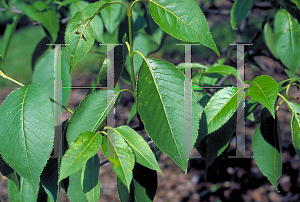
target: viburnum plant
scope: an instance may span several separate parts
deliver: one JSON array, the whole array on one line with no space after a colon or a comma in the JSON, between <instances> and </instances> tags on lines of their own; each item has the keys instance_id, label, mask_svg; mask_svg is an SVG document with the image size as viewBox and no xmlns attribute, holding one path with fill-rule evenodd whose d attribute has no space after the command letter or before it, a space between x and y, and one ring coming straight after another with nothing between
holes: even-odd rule
<instances>
[{"instance_id":1,"label":"viburnum plant","mask_svg":"<svg viewBox=\"0 0 300 202\"><path fill-rule=\"evenodd\" d=\"M106 162L111 162L117 178L117 185L120 201L153 201L157 188L157 172L163 174L158 166L159 152L166 153L186 174L189 157L194 146L206 160L206 167L212 166L217 169L220 161L229 147L229 143L236 132L236 112L240 103L244 103L245 90L245 118L253 119L253 111L262 105L260 122L253 135L253 154L259 168L277 190L278 181L282 170L282 154L280 128L277 119L277 111L282 103L286 103L292 115L291 122L291 133L296 152L300 157L300 105L289 100L297 99L288 95L293 86L300 87L300 81L296 73L300 65L300 0L270 1L269 9L275 10L275 16L268 16L263 24L262 29L251 42L252 46L246 47L245 60L255 65L260 66L253 59L255 55L265 55L280 63L285 69L289 79L277 82L270 76L259 76L250 81L243 81L236 68L225 64L226 56L207 65L196 63L182 63L177 66L164 60L146 58L150 52L160 48L164 39L164 32L183 41L201 44L220 54L211 36L205 16L194 0L138 0L131 2L124 0L119 1L103 0L92 3L76 0L54 1L37 1L1 0L3 9L14 14L13 23L6 26L1 62L3 66L8 48L20 18L25 15L41 24L47 35L38 45L33 55L33 83L24 85L0 71L1 76L22 86L10 93L0 107L0 131L1 147L0 172L8 178L8 189L10 201L57 201L60 187L64 188L70 201L98 201L100 196L99 167ZM61 107L73 115L61 124L63 158L53 157L55 151L54 130L56 118L53 114L53 104L59 104L53 98L53 51L47 44L64 44L71 57L69 62L62 57L61 66L62 86L71 86L71 74L77 63L97 44L124 44L115 46L112 59L108 51L93 85L107 87L109 67L114 64L114 89L93 89L81 102L74 112L65 106L68 100L70 89L63 89ZM106 123L108 116L120 99L121 94L125 91L130 92L135 100L126 125L114 128ZM254 6L253 0L235 0L231 12L231 28L241 31ZM263 37L269 50L265 53L256 47L258 37ZM133 129L127 125L136 113L141 125ZM248 87L240 87L228 81L228 75L233 75L241 84L248 83ZM119 88L118 79L133 85L133 91ZM97 152L101 148L108 161L100 163ZM147 131L149 143L135 131L143 130ZM193 69L190 79L185 76L188 66ZM206 88L208 86L224 87L216 91ZM153 152L149 145L153 140L154 145ZM106 96L110 92L114 97Z\"/></svg>"}]
</instances>

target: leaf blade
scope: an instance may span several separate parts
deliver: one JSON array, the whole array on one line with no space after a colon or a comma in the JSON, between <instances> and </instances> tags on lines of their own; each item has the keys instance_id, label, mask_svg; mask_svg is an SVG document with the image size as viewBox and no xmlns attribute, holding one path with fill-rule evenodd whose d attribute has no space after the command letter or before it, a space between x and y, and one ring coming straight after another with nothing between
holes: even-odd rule
<instances>
[{"instance_id":1,"label":"leaf blade","mask_svg":"<svg viewBox=\"0 0 300 202\"><path fill-rule=\"evenodd\" d=\"M171 1L157 0L150 0L150 13L155 22L166 32L176 38L186 41L195 42L199 42L205 46L211 49L219 56L219 52L212 38L205 18L202 12L199 7L194 0L175 0Z\"/></svg>"}]
</instances>

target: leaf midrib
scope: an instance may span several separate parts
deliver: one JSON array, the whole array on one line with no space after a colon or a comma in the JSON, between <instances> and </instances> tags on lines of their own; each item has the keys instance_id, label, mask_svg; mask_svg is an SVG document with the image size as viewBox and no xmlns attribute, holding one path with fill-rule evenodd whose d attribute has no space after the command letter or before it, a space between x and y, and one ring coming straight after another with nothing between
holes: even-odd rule
<instances>
[{"instance_id":1,"label":"leaf midrib","mask_svg":"<svg viewBox=\"0 0 300 202\"><path fill-rule=\"evenodd\" d=\"M254 81L251 81L256 84L261 91L270 108L272 108L271 104L267 98L264 92L260 86L258 85L259 84Z\"/></svg>"},{"instance_id":2,"label":"leaf midrib","mask_svg":"<svg viewBox=\"0 0 300 202\"><path fill-rule=\"evenodd\" d=\"M87 145L86 145L82 151L82 152L79 153L79 154L70 165L61 176L63 176L70 168L82 154L88 147L90 145L97 135L98 134L94 134L94 135Z\"/></svg>"},{"instance_id":3,"label":"leaf midrib","mask_svg":"<svg viewBox=\"0 0 300 202\"><path fill-rule=\"evenodd\" d=\"M30 173L31 181L34 182L31 170L31 167L30 167L28 159L29 159L27 153L27 149L25 140L26 138L25 139L24 123L24 112L25 98L27 93L30 86L31 85L28 85L24 93L22 102L21 115L21 122L22 126L21 127L22 131L23 139L25 150L26 159L28 167Z\"/></svg>"},{"instance_id":4,"label":"leaf midrib","mask_svg":"<svg viewBox=\"0 0 300 202\"><path fill-rule=\"evenodd\" d=\"M160 92L158 88L158 86L155 79L153 78L155 78L152 72L152 69L149 67L151 67L147 59L144 59L144 61L145 61L152 76L153 81L155 85L155 87L158 93L161 103L163 107L165 116L168 123L168 124L172 137L173 138L177 149L180 156L182 156L182 155L179 148L176 140L172 129L168 118L166 112L165 106L164 106ZM181 161L182 165L184 165L183 158L178 158L182 160Z\"/></svg>"},{"instance_id":5,"label":"leaf midrib","mask_svg":"<svg viewBox=\"0 0 300 202\"><path fill-rule=\"evenodd\" d=\"M210 46L214 47L214 44L212 44L200 33L187 23L177 16L172 12L164 7L164 6L161 5L156 2L152 1L154 0L148 0L151 2L157 5L170 13L174 16L181 21L182 21L182 23L187 25L198 34L206 41L207 41L208 44L210 44Z\"/></svg>"}]
</instances>

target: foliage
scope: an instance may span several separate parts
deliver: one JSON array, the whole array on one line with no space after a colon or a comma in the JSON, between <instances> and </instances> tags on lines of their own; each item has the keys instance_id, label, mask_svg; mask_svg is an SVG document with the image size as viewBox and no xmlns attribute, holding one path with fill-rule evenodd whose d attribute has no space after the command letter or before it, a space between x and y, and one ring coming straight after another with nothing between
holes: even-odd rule
<instances>
[{"instance_id":1,"label":"foliage","mask_svg":"<svg viewBox=\"0 0 300 202\"><path fill-rule=\"evenodd\" d=\"M288 95L292 85L300 88L300 81L296 74L300 65L300 13L298 0L278 1L272 0L269 9L274 10L276 14L265 18L260 34L269 50L267 56L279 62L285 68L289 79L277 82L272 77L265 75L256 77L251 81L244 81L250 86L242 88L229 84L228 76L232 75L241 83L245 84L236 68L225 62L231 60L229 53L226 57L226 50L220 53L211 35L206 18L194 0L136 0L132 2L125 0L116 1L103 0L92 3L76 0L52 1L28 1L28 5L18 0L1 1L1 6L13 15L13 23L6 26L2 54L0 58L0 75L22 86L10 93L0 107L0 131L1 145L0 172L8 178L9 196L12 201L37 201L46 196L50 202L57 202L59 191L62 185L71 201L98 201L100 194L99 168L100 164L97 153L101 147L108 161L112 163L116 176L119 197L122 202L133 201L153 201L157 190L157 172L162 173L155 156L147 141L135 131L144 129L156 146L157 152L165 152L186 174L190 152L194 146L205 159L207 168L211 166L218 169L216 158L226 151L232 138L235 134L237 110L240 103L244 102L242 91L246 90L245 117L253 118L253 111L262 105L260 122L253 135L253 153L259 168L277 190L278 181L282 170L282 150L280 124L277 119L277 111L284 101L291 112L291 133L295 150L300 158L300 105L289 100L296 99ZM107 86L109 73L113 73L115 92L111 89L92 90L81 102L74 112L65 106L71 90L64 90L61 107L74 115L62 123L63 141L63 158L50 158L54 152L54 121L58 118L53 116L53 83L51 74L53 50L40 47L45 43L62 43L63 37L71 61L62 60L62 78L64 86L71 86L71 74L79 61L98 44L123 44L104 54L105 59L94 82L95 86ZM32 84L25 85L9 77L2 71L10 44L20 19L25 15L42 25L47 37L41 40L32 59L34 71ZM211 49L218 55L211 64L189 63L182 63L177 66L167 61L146 57L150 52L161 48L164 41L164 32L182 41L198 43ZM108 116L124 91L129 91L133 96L135 101L128 118L127 125L136 113L141 125L134 129L126 125L115 128L105 126ZM246 20L252 12L256 2L247 0L236 0L231 8L230 22L233 29L244 31ZM260 67L253 58L263 53L256 48L260 43L256 38L251 41L253 48L247 48L245 54L246 61ZM117 88L120 79L133 86L133 90ZM207 85L222 87L218 92L207 89ZM185 77L189 68L193 69L191 78ZM114 60L114 70L108 69ZM63 22L70 17L66 27ZM228 85L223 85L225 79Z\"/></svg>"}]
</instances>

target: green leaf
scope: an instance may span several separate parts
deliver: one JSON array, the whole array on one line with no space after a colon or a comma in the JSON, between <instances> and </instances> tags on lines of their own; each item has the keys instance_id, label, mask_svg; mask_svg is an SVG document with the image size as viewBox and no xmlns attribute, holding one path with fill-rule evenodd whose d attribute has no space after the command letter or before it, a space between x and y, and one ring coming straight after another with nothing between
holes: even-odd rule
<instances>
[{"instance_id":1,"label":"green leaf","mask_svg":"<svg viewBox=\"0 0 300 202\"><path fill-rule=\"evenodd\" d=\"M59 20L56 14L56 11L52 10L54 9L50 7L45 2L41 1L33 1L35 2L31 5L27 5L24 9L25 14L29 16L31 18L39 22L47 29L50 34L52 38L52 41L55 42L57 38L57 34L59 30Z\"/></svg>"},{"instance_id":2,"label":"green leaf","mask_svg":"<svg viewBox=\"0 0 300 202\"><path fill-rule=\"evenodd\" d=\"M20 202L29 202L36 201L37 199L37 194L35 194L31 188L30 183L29 185L28 181L21 177L20 180Z\"/></svg>"},{"instance_id":3,"label":"green leaf","mask_svg":"<svg viewBox=\"0 0 300 202\"><path fill-rule=\"evenodd\" d=\"M184 86L185 77L183 73L171 63L162 60L150 59L145 59L138 73L137 86L137 103L138 111L145 127L145 129L150 137L159 148L171 158L173 159L176 164L182 168L182 170L186 172L188 159L185 154L190 153L196 140L199 121L198 118L198 113L191 113L191 122L186 121L184 115L185 111L184 102L184 90L191 92L191 84ZM192 103L191 103L193 111L198 112L198 108L195 99L194 93L192 91ZM191 144L185 143L183 134L188 133L191 137ZM185 125L190 125L189 130L185 132Z\"/></svg>"},{"instance_id":4,"label":"green leaf","mask_svg":"<svg viewBox=\"0 0 300 202\"><path fill-rule=\"evenodd\" d=\"M157 172L141 165L139 163L135 163L135 165L133 171L133 179L130 186L130 192L129 194L128 190L117 176L117 186L119 197L121 202L149 202L153 201L157 190L157 183L158 185L157 176Z\"/></svg>"},{"instance_id":5,"label":"green leaf","mask_svg":"<svg viewBox=\"0 0 300 202\"><path fill-rule=\"evenodd\" d=\"M157 24L166 32L174 37L184 41L194 42L198 42L207 47L211 49L220 56L219 52L213 40L208 27L206 19L199 7L194 0L175 0L171 1L159 0L149 0L150 8L150 12L152 17Z\"/></svg>"},{"instance_id":6,"label":"green leaf","mask_svg":"<svg viewBox=\"0 0 300 202\"><path fill-rule=\"evenodd\" d=\"M300 79L300 77L296 75L287 69L285 69L286 74L290 77L288 78L291 78Z\"/></svg>"},{"instance_id":7,"label":"green leaf","mask_svg":"<svg viewBox=\"0 0 300 202\"><path fill-rule=\"evenodd\" d=\"M107 90L100 90L86 96L81 102L74 112L70 120L70 123L67 130L67 139L69 144L77 138L79 134L83 132L88 131L94 132L101 127L106 120L107 114L114 106L114 100L121 94L117 93L115 97L107 98ZM107 107L107 100L108 99L109 104ZM108 92L113 93L113 90Z\"/></svg>"},{"instance_id":8,"label":"green leaf","mask_svg":"<svg viewBox=\"0 0 300 202\"><path fill-rule=\"evenodd\" d=\"M34 83L27 86L23 86L10 93L5 100L0 108L0 137L2 146L0 148L0 152L4 160L21 176L28 181L35 193L37 193L37 188L40 180L39 177L45 165L52 150L54 137L54 129L53 112L51 109L51 103L47 93L43 86Z\"/></svg>"},{"instance_id":9,"label":"green leaf","mask_svg":"<svg viewBox=\"0 0 300 202\"><path fill-rule=\"evenodd\" d=\"M67 190L67 195L70 202L89 202L84 194L81 183L81 179L82 169L80 168L77 172L71 175L70 174L69 181L69 186Z\"/></svg>"},{"instance_id":10,"label":"green leaf","mask_svg":"<svg viewBox=\"0 0 300 202\"><path fill-rule=\"evenodd\" d=\"M51 202L55 202L58 200L59 190L60 186L57 185L58 177L58 172L59 168L58 163L58 158L49 158L49 159L40 177L41 182L42 186L48 195L48 198L49 196ZM54 149L53 152L52 151L51 156L54 156Z\"/></svg>"},{"instance_id":11,"label":"green leaf","mask_svg":"<svg viewBox=\"0 0 300 202\"><path fill-rule=\"evenodd\" d=\"M103 24L102 20L99 15L96 15L92 21L91 20L90 25L93 31L92 34L98 42L103 43ZM69 10L70 8L70 16L73 17L78 11L82 11L85 7L89 5L89 3L85 1L79 1L71 4Z\"/></svg>"},{"instance_id":12,"label":"green leaf","mask_svg":"<svg viewBox=\"0 0 300 202\"><path fill-rule=\"evenodd\" d=\"M133 51L140 51L145 57L148 55L149 47L149 42L145 35L139 33L139 34L136 35L133 40ZM143 61L143 59L139 54L135 54L133 59L134 73L135 75L138 71ZM131 72L130 59L128 55L127 54L126 62L126 66L127 72L129 72L131 77Z\"/></svg>"},{"instance_id":13,"label":"green leaf","mask_svg":"<svg viewBox=\"0 0 300 202\"><path fill-rule=\"evenodd\" d=\"M118 133L114 133L113 130L109 130L107 134L107 140L105 137L103 140L102 150L105 155L110 162L113 163L113 169L114 171L117 176L127 188L129 191L133 175L132 172L134 165L135 159L133 151L131 149L122 137Z\"/></svg>"},{"instance_id":14,"label":"green leaf","mask_svg":"<svg viewBox=\"0 0 300 202\"><path fill-rule=\"evenodd\" d=\"M282 10L277 11L274 22L274 31L275 47L279 57L282 61L289 69L292 73L296 72L300 65L300 26L296 19L291 16L286 10L280 9Z\"/></svg>"},{"instance_id":15,"label":"green leaf","mask_svg":"<svg viewBox=\"0 0 300 202\"><path fill-rule=\"evenodd\" d=\"M199 138L198 138L195 146L201 155L201 156L205 158L206 168L208 168L222 152L226 149L232 138L233 133L236 131L236 113L234 113L227 122L218 129L215 131L209 134L199 134ZM205 124L201 124L200 127L205 127ZM204 129L202 129L203 133L208 132Z\"/></svg>"},{"instance_id":16,"label":"green leaf","mask_svg":"<svg viewBox=\"0 0 300 202\"><path fill-rule=\"evenodd\" d=\"M52 50L48 50L40 59L37 63L34 69L32 81L35 83L38 83L44 86L50 98L54 99L54 76L53 78L54 70L54 49ZM71 76L69 73L69 66L67 60L63 57L61 57L61 72L62 86L72 86ZM70 88L63 88L62 91L62 104L66 106L71 90ZM55 117L55 121L59 118L60 114L57 114L57 117ZM52 109L54 109L54 103L52 103Z\"/></svg>"},{"instance_id":17,"label":"green leaf","mask_svg":"<svg viewBox=\"0 0 300 202\"><path fill-rule=\"evenodd\" d=\"M208 69L206 66L199 63L187 63L188 66L191 66L191 68L196 69ZM186 63L181 63L176 66L176 67L181 70L184 70L185 68Z\"/></svg>"},{"instance_id":18,"label":"green leaf","mask_svg":"<svg viewBox=\"0 0 300 202\"><path fill-rule=\"evenodd\" d=\"M272 184L278 192L277 185L282 172L282 153L281 138L280 129L276 116L275 120L266 109L267 108L263 108L261 112L261 117L262 121L257 127L253 135L252 144L254 157L260 170L268 179Z\"/></svg>"},{"instance_id":19,"label":"green leaf","mask_svg":"<svg viewBox=\"0 0 300 202\"><path fill-rule=\"evenodd\" d=\"M131 108L127 121L127 123L125 124L129 125L129 124L132 119L136 114L137 112L136 104L135 101Z\"/></svg>"},{"instance_id":20,"label":"green leaf","mask_svg":"<svg viewBox=\"0 0 300 202\"><path fill-rule=\"evenodd\" d=\"M292 102L288 102L287 104L289 108L289 109L292 113L291 122L290 122L292 138L294 147L297 154L300 159L300 105Z\"/></svg>"},{"instance_id":21,"label":"green leaf","mask_svg":"<svg viewBox=\"0 0 300 202\"><path fill-rule=\"evenodd\" d=\"M65 158L62 158L59 173L59 178L58 182L59 182L63 179L77 172L84 164L87 160L95 155L98 151L102 143L102 136L99 134L94 133L94 132L87 131L80 134L75 141L70 144L69 148L64 155Z\"/></svg>"},{"instance_id":22,"label":"green leaf","mask_svg":"<svg viewBox=\"0 0 300 202\"><path fill-rule=\"evenodd\" d=\"M0 65L5 62L6 57L8 50L10 44L15 31L17 25L19 21L23 15L19 14L13 17L13 22L11 24L7 24L7 27L6 25L3 41L4 43L2 45L3 49L2 50L2 62L0 59Z\"/></svg>"},{"instance_id":23,"label":"green leaf","mask_svg":"<svg viewBox=\"0 0 300 202\"><path fill-rule=\"evenodd\" d=\"M279 57L276 51L276 50L274 42L274 34L272 29L269 23L270 22L266 22L265 26L264 27L264 39L266 43L267 46L273 55L278 59Z\"/></svg>"},{"instance_id":24,"label":"green leaf","mask_svg":"<svg viewBox=\"0 0 300 202\"><path fill-rule=\"evenodd\" d=\"M219 74L223 76L229 75L233 75L238 79L240 79L238 80L242 83L244 82L241 79L240 74L237 73L237 69L233 67L226 65L216 65L218 66L213 66L207 69L203 74L209 77L211 73L212 74Z\"/></svg>"},{"instance_id":25,"label":"green leaf","mask_svg":"<svg viewBox=\"0 0 300 202\"><path fill-rule=\"evenodd\" d=\"M97 153L91 158L89 159L82 169L81 179L81 183L82 189L88 201L89 202L96 202L99 200L100 196L100 184L99 175L100 161Z\"/></svg>"},{"instance_id":26,"label":"green leaf","mask_svg":"<svg viewBox=\"0 0 300 202\"><path fill-rule=\"evenodd\" d=\"M121 21L125 17L124 13L125 14L123 7L121 4L110 4L106 8L105 7L101 13L101 15L106 29L111 35L119 25ZM113 0L107 0L107 2L113 2Z\"/></svg>"},{"instance_id":27,"label":"green leaf","mask_svg":"<svg viewBox=\"0 0 300 202\"><path fill-rule=\"evenodd\" d=\"M6 177L12 182L13 182L18 189L19 192L20 186L20 176L4 161L0 153L0 171L2 175Z\"/></svg>"},{"instance_id":28,"label":"green leaf","mask_svg":"<svg viewBox=\"0 0 300 202\"><path fill-rule=\"evenodd\" d=\"M108 57L106 53L106 57L100 70L98 75L98 79L100 86L106 87L107 85L107 63L111 63L112 60L114 63L114 65L113 70L109 70L109 72L114 73L114 86L116 85L121 74L124 68L126 56L127 54L127 48L125 44L121 45L116 46L113 50L109 50L111 51L114 51L114 58L106 58ZM113 65L109 65L110 68Z\"/></svg>"},{"instance_id":29,"label":"green leaf","mask_svg":"<svg viewBox=\"0 0 300 202\"><path fill-rule=\"evenodd\" d=\"M68 51L71 56L70 63L70 73L72 72L75 66L91 48L93 46L95 39L92 33L91 22L99 12L109 4L111 4L106 1L99 1L89 5L79 12L77 12L69 22L66 28L65 36L65 40L66 44L71 44L66 47Z\"/></svg>"},{"instance_id":30,"label":"green leaf","mask_svg":"<svg viewBox=\"0 0 300 202\"><path fill-rule=\"evenodd\" d=\"M298 9L300 9L300 0L290 0L297 5Z\"/></svg>"},{"instance_id":31,"label":"green leaf","mask_svg":"<svg viewBox=\"0 0 300 202\"><path fill-rule=\"evenodd\" d=\"M208 130L208 134L216 130L229 120L232 115L233 115L237 108L237 103L241 103L240 102L243 98L243 93L244 89L238 89L237 91L236 87L227 87L221 90L220 90L214 94L207 104L204 110L206 117Z\"/></svg>"},{"instance_id":32,"label":"green leaf","mask_svg":"<svg viewBox=\"0 0 300 202\"><path fill-rule=\"evenodd\" d=\"M118 134L123 137L134 153L136 158L136 162L140 164L153 170L155 170L161 173L162 174L157 162L155 156L150 148L150 147L141 135L139 135L136 131L129 127L125 125L119 127L114 129L114 131Z\"/></svg>"},{"instance_id":33,"label":"green leaf","mask_svg":"<svg viewBox=\"0 0 300 202\"><path fill-rule=\"evenodd\" d=\"M65 6L69 4L78 2L80 0L64 0L63 3L62 1L60 5L59 3L58 10L63 6Z\"/></svg>"},{"instance_id":34,"label":"green leaf","mask_svg":"<svg viewBox=\"0 0 300 202\"><path fill-rule=\"evenodd\" d=\"M252 99L258 102L264 106L269 110L273 117L274 119L275 115L274 108L277 96L278 89L278 85L277 83L272 77L263 75L264 76L259 76L254 79L251 83L251 85L248 90L248 92Z\"/></svg>"},{"instance_id":35,"label":"green leaf","mask_svg":"<svg viewBox=\"0 0 300 202\"><path fill-rule=\"evenodd\" d=\"M237 30L237 28L236 26L246 17L248 13L251 9L253 5L253 0L236 0L233 5L231 12L231 19L230 17L231 25L233 30Z\"/></svg>"},{"instance_id":36,"label":"green leaf","mask_svg":"<svg viewBox=\"0 0 300 202\"><path fill-rule=\"evenodd\" d=\"M7 181L8 192L9 200L11 202L20 202L20 193L18 188L14 182L9 179Z\"/></svg>"}]
</instances>

